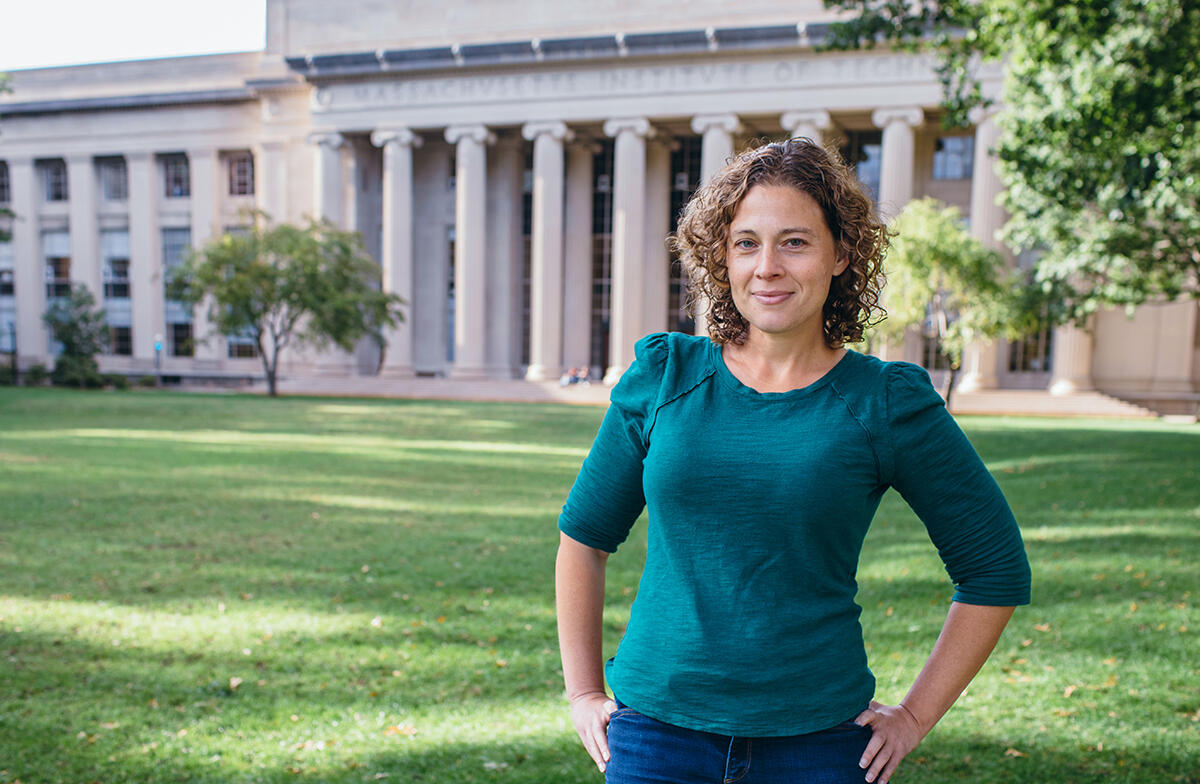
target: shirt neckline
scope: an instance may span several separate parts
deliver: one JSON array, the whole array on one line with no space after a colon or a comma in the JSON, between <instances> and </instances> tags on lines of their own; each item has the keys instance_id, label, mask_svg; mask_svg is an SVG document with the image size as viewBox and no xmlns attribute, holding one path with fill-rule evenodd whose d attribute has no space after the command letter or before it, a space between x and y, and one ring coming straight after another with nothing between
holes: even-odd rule
<instances>
[{"instance_id":1,"label":"shirt neckline","mask_svg":"<svg viewBox=\"0 0 1200 784\"><path fill-rule=\"evenodd\" d=\"M740 395L751 399L768 401L775 400L789 400L805 397L823 388L833 382L850 363L849 357L854 351L847 349L839 361L822 376L806 386L780 392L761 392L746 385L731 372L725 362L721 345L709 342L710 360L716 369L716 374L725 386Z\"/></svg>"}]
</instances>

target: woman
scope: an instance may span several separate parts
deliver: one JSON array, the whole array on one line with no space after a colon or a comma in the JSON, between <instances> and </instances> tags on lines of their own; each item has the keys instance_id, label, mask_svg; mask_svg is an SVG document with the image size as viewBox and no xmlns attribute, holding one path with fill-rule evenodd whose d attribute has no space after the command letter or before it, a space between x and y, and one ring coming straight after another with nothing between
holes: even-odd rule
<instances>
[{"instance_id":1,"label":"woman","mask_svg":"<svg viewBox=\"0 0 1200 784\"><path fill-rule=\"evenodd\" d=\"M922 368L846 351L875 316L887 233L854 175L839 159L807 140L796 139L746 151L697 192L685 210L674 242L708 311L708 339L677 334L651 334L637 343L635 360L610 395L612 403L559 519L561 539L556 568L560 645L573 722L588 753L611 782L885 782L952 704L990 654L1015 606L1029 601L1029 568L1016 522L994 481L948 413ZM898 706L876 703L854 600L856 564L869 523L886 488L895 487L923 520L957 588L940 637L913 686ZM647 561L625 635L615 656L602 666L601 623L606 558L622 543L644 506L649 512Z\"/></svg>"}]
</instances>

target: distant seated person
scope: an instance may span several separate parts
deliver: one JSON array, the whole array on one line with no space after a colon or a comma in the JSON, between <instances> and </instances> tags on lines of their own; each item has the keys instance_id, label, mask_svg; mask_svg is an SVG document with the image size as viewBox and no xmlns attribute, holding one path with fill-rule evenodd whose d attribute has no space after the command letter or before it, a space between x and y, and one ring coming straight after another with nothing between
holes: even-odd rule
<instances>
[{"instance_id":1,"label":"distant seated person","mask_svg":"<svg viewBox=\"0 0 1200 784\"><path fill-rule=\"evenodd\" d=\"M581 383L586 385L590 385L590 372L587 366L571 367L563 373L559 380L560 386L563 387L573 384Z\"/></svg>"}]
</instances>

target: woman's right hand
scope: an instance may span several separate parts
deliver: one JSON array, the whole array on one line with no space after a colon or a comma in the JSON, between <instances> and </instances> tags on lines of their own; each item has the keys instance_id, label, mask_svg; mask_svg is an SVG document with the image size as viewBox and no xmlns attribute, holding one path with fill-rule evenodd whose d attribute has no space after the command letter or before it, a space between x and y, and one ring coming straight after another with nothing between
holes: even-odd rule
<instances>
[{"instance_id":1,"label":"woman's right hand","mask_svg":"<svg viewBox=\"0 0 1200 784\"><path fill-rule=\"evenodd\" d=\"M617 709L616 703L604 692L590 692L573 697L570 702L571 717L577 732L585 748L601 772L605 771L606 765L610 758L607 736L607 729L610 715Z\"/></svg>"}]
</instances>

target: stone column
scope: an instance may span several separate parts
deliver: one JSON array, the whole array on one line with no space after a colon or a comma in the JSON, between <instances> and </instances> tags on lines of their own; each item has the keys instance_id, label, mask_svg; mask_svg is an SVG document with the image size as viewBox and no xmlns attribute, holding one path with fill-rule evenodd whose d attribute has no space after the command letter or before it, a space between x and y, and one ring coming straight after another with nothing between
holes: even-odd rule
<instances>
[{"instance_id":1,"label":"stone column","mask_svg":"<svg viewBox=\"0 0 1200 784\"><path fill-rule=\"evenodd\" d=\"M1052 369L1052 377L1049 389L1051 394L1061 395L1093 390L1094 384L1092 379L1093 359L1093 335L1086 329L1069 324L1055 328L1053 340Z\"/></svg>"},{"instance_id":2,"label":"stone column","mask_svg":"<svg viewBox=\"0 0 1200 784\"><path fill-rule=\"evenodd\" d=\"M983 244L1008 256L1005 247L997 235L1007 219L1005 211L996 201L1004 189L996 170L996 160L992 152L1000 135L992 113L979 112L975 117L976 125L970 208L970 230ZM968 392L997 388L1001 346L994 340L973 342L964 352L963 365L964 374L959 387L959 391Z\"/></svg>"},{"instance_id":3,"label":"stone column","mask_svg":"<svg viewBox=\"0 0 1200 784\"><path fill-rule=\"evenodd\" d=\"M653 132L649 121L644 118L607 120L604 125L604 134L614 137L614 180L610 322L610 356L604 379L606 384L614 384L634 360L634 344L644 333L642 322L644 309L643 268L645 240L646 170L646 140Z\"/></svg>"},{"instance_id":4,"label":"stone column","mask_svg":"<svg viewBox=\"0 0 1200 784\"><path fill-rule=\"evenodd\" d=\"M691 124L692 130L702 136L701 163L701 185L705 183L718 171L722 168L733 154L733 134L742 131L742 126L738 117L733 114L719 114L717 115L699 115L694 117ZM707 301L703 299L696 299L695 335L707 335Z\"/></svg>"},{"instance_id":5,"label":"stone column","mask_svg":"<svg viewBox=\"0 0 1200 784\"><path fill-rule=\"evenodd\" d=\"M486 200L486 145L495 142L495 137L484 125L452 125L444 131L447 142L456 145L456 228L454 280L455 284L454 365L451 376L464 379L486 378L486 305L487 283Z\"/></svg>"},{"instance_id":6,"label":"stone column","mask_svg":"<svg viewBox=\"0 0 1200 784\"><path fill-rule=\"evenodd\" d=\"M133 316L132 327L133 360L146 369L153 367L155 339L161 336L165 340L164 292L161 264L161 241L158 228L157 205L161 184L155 159L148 151L126 155L128 176L130 231L130 291Z\"/></svg>"},{"instance_id":7,"label":"stone column","mask_svg":"<svg viewBox=\"0 0 1200 784\"><path fill-rule=\"evenodd\" d=\"M413 261L414 248L413 179L413 150L421 145L422 139L407 128L376 130L371 136L372 144L383 148L382 203L382 285L384 291L398 295L406 301L405 313L409 322L387 332L384 359L380 375L386 377L407 377L413 374L413 331L411 319L414 290Z\"/></svg>"},{"instance_id":8,"label":"stone column","mask_svg":"<svg viewBox=\"0 0 1200 784\"><path fill-rule=\"evenodd\" d=\"M361 229L358 222L359 202L360 166L357 139L345 139L340 149L341 210L340 227L350 231L356 231Z\"/></svg>"},{"instance_id":9,"label":"stone column","mask_svg":"<svg viewBox=\"0 0 1200 784\"><path fill-rule=\"evenodd\" d=\"M38 217L36 213L37 197L33 159L7 156L12 197L10 207L16 217L11 222L15 296L17 353L21 366L45 362L48 351L47 331L41 319L46 307L46 289L45 262L42 251ZM6 323L2 328L9 329Z\"/></svg>"},{"instance_id":10,"label":"stone column","mask_svg":"<svg viewBox=\"0 0 1200 784\"><path fill-rule=\"evenodd\" d=\"M273 222L285 222L289 219L288 204L288 174L287 147L284 141L262 142L254 148L255 201L258 209L266 213Z\"/></svg>"},{"instance_id":11,"label":"stone column","mask_svg":"<svg viewBox=\"0 0 1200 784\"><path fill-rule=\"evenodd\" d=\"M914 195L914 180L915 126L923 122L923 113L919 108L881 108L872 114L872 122L883 130L880 184L877 196L879 214L889 220L894 219ZM911 362L919 357L920 337L917 329L911 327L898 346L885 342L878 352L881 359L888 360L904 359ZM882 300L886 308L887 291L885 287Z\"/></svg>"},{"instance_id":12,"label":"stone column","mask_svg":"<svg viewBox=\"0 0 1200 784\"><path fill-rule=\"evenodd\" d=\"M834 126L830 112L822 110L804 110L784 113L781 118L781 125L789 134L791 138L807 138L819 145L823 145Z\"/></svg>"},{"instance_id":13,"label":"stone column","mask_svg":"<svg viewBox=\"0 0 1200 784\"><path fill-rule=\"evenodd\" d=\"M525 142L519 134L508 133L498 138L487 157L487 296L486 309L488 326L487 333L486 363L490 377L510 380L520 375L524 340L524 299L525 251L523 228L523 211L525 164Z\"/></svg>"},{"instance_id":14,"label":"stone column","mask_svg":"<svg viewBox=\"0 0 1200 784\"><path fill-rule=\"evenodd\" d=\"M308 136L308 142L314 145L313 212L314 217L327 219L340 225L343 218L343 186L341 168L341 148L345 141L344 137L339 133L319 133Z\"/></svg>"},{"instance_id":15,"label":"stone column","mask_svg":"<svg viewBox=\"0 0 1200 784\"><path fill-rule=\"evenodd\" d=\"M566 170L564 273L563 292L563 362L569 367L590 366L592 313L593 251L593 186L595 145L589 141L568 146Z\"/></svg>"},{"instance_id":16,"label":"stone column","mask_svg":"<svg viewBox=\"0 0 1200 784\"><path fill-rule=\"evenodd\" d=\"M667 235L670 231L671 185L671 153L672 139L657 137L648 142L646 164L646 224L644 268L643 332L648 333L661 332L669 330L668 314L670 279L670 256L667 246Z\"/></svg>"},{"instance_id":17,"label":"stone column","mask_svg":"<svg viewBox=\"0 0 1200 784\"><path fill-rule=\"evenodd\" d=\"M453 204L450 197L451 147L441 139L429 139L419 153L414 155L414 297L407 310L407 328L413 332L414 370L419 373L438 374L445 372L449 353L449 291L450 249L449 228L453 218Z\"/></svg>"},{"instance_id":18,"label":"stone column","mask_svg":"<svg viewBox=\"0 0 1200 784\"><path fill-rule=\"evenodd\" d=\"M1200 307L1194 299L1152 306L1158 318L1154 367L1150 390L1155 393L1190 394L1196 391L1192 379L1197 347L1196 343L1197 323L1200 318Z\"/></svg>"},{"instance_id":19,"label":"stone column","mask_svg":"<svg viewBox=\"0 0 1200 784\"><path fill-rule=\"evenodd\" d=\"M214 148L201 148L187 151L191 184L191 242L194 248L201 248L215 236L221 233L220 218L220 201L222 178L219 163L218 151ZM225 336L215 333L208 316L212 300L206 299L193 309L193 334L195 341L195 361L206 363L210 367L226 356Z\"/></svg>"},{"instance_id":20,"label":"stone column","mask_svg":"<svg viewBox=\"0 0 1200 784\"><path fill-rule=\"evenodd\" d=\"M880 184L878 198L881 214L893 219L914 196L914 179L915 127L923 123L924 117L921 109L914 107L877 109L872 115L872 123L883 129Z\"/></svg>"},{"instance_id":21,"label":"stone column","mask_svg":"<svg viewBox=\"0 0 1200 784\"><path fill-rule=\"evenodd\" d=\"M97 187L94 163L91 154L69 155L67 159L69 194L69 222L71 257L71 267L70 274L72 282L85 284L99 306L103 306L102 270L99 255L99 241L97 207Z\"/></svg>"},{"instance_id":22,"label":"stone column","mask_svg":"<svg viewBox=\"0 0 1200 784\"><path fill-rule=\"evenodd\" d=\"M563 122L539 122L525 125L522 130L524 138L533 142L533 191L530 286L530 362L525 377L530 380L556 379L562 372L562 350L564 215L564 143L571 133Z\"/></svg>"},{"instance_id":23,"label":"stone column","mask_svg":"<svg viewBox=\"0 0 1200 784\"><path fill-rule=\"evenodd\" d=\"M706 182L711 176L724 167L733 154L733 135L742 130L742 124L735 114L713 114L711 115L696 115L691 122L692 131L702 136L701 165L701 183Z\"/></svg>"}]
</instances>

